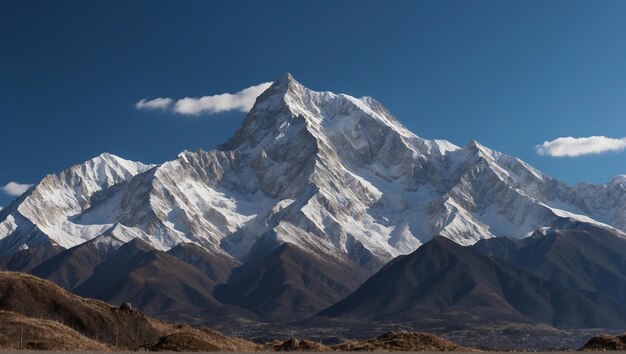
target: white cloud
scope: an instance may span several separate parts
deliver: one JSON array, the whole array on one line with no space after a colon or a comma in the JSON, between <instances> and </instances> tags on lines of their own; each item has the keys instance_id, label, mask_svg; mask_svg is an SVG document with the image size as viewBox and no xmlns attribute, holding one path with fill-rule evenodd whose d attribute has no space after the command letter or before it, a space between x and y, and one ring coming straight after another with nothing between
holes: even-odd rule
<instances>
[{"instance_id":1,"label":"white cloud","mask_svg":"<svg viewBox=\"0 0 626 354\"><path fill-rule=\"evenodd\" d=\"M150 100L144 98L136 103L135 106L137 109L144 110L164 110L170 107L173 102L172 98L157 98Z\"/></svg>"},{"instance_id":2,"label":"white cloud","mask_svg":"<svg viewBox=\"0 0 626 354\"><path fill-rule=\"evenodd\" d=\"M233 110L238 110L244 112L248 112L252 107L257 97L268 88L272 85L272 82L264 83L244 89L234 94L226 93L210 96L205 96L197 98L192 98L186 97L177 101L174 106L174 112L187 115L198 115L203 113L210 114Z\"/></svg>"},{"instance_id":3,"label":"white cloud","mask_svg":"<svg viewBox=\"0 0 626 354\"><path fill-rule=\"evenodd\" d=\"M181 99L175 100L171 98L158 98L151 100L143 99L135 104L137 109L152 110L170 110L176 113L184 115L190 115L213 114L227 111L236 110L247 112L252 108L257 97L268 88L272 85L272 82L268 82L249 87L233 94L229 93L224 93L210 96L196 97L186 97Z\"/></svg>"},{"instance_id":4,"label":"white cloud","mask_svg":"<svg viewBox=\"0 0 626 354\"><path fill-rule=\"evenodd\" d=\"M19 196L21 195L33 185L31 184L22 184L14 182L10 182L1 188L3 192L11 196Z\"/></svg>"},{"instance_id":5,"label":"white cloud","mask_svg":"<svg viewBox=\"0 0 626 354\"><path fill-rule=\"evenodd\" d=\"M536 152L540 155L546 155L556 157L563 157L567 156L571 157L615 151L621 151L626 149L626 138L611 138L603 136L592 136L590 137L575 138L573 137L561 137L551 141L546 141L542 144L535 147Z\"/></svg>"}]
</instances>

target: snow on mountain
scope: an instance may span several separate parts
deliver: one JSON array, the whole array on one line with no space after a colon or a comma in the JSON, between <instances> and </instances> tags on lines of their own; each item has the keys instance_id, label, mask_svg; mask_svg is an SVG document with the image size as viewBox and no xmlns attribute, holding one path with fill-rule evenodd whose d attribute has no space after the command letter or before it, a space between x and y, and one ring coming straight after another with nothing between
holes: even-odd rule
<instances>
[{"instance_id":1,"label":"snow on mountain","mask_svg":"<svg viewBox=\"0 0 626 354\"><path fill-rule=\"evenodd\" d=\"M143 239L156 248L166 250L182 243L194 243L212 251L242 260L266 246L288 242L315 254L345 255L362 266L374 271L393 257L411 252L438 234L462 244L472 244L480 239L503 236L526 237L538 229L562 219L571 219L626 231L626 177L620 176L605 185L582 184L570 187L543 174L520 160L489 149L474 141L462 148L443 140L426 140L409 131L379 103L370 97L356 98L348 95L311 91L286 73L261 95L234 136L214 151L183 152L175 159L154 167L128 161L106 154L45 179L0 213L0 255L45 242L71 247L106 233L120 240Z\"/></svg>"},{"instance_id":2,"label":"snow on mountain","mask_svg":"<svg viewBox=\"0 0 626 354\"><path fill-rule=\"evenodd\" d=\"M31 188L8 207L2 210L0 216L0 255L47 242L68 248L94 238L113 226L119 215L118 205L126 183L136 174L146 171L153 166L130 161L105 153L82 164L76 165L58 174L48 175L39 183Z\"/></svg>"}]
</instances>

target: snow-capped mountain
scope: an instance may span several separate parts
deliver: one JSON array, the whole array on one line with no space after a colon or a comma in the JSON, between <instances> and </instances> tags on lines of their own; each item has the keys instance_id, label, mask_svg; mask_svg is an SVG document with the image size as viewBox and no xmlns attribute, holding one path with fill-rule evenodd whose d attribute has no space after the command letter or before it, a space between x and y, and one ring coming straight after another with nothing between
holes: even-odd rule
<instances>
[{"instance_id":1,"label":"snow-capped mountain","mask_svg":"<svg viewBox=\"0 0 626 354\"><path fill-rule=\"evenodd\" d=\"M0 256L43 243L50 243L67 248L77 245L101 235L115 224L120 215L119 202L127 184L132 177L153 167L127 160L105 153L82 164L76 165L58 174L50 174L26 192L9 206L0 212Z\"/></svg>"},{"instance_id":2,"label":"snow-capped mountain","mask_svg":"<svg viewBox=\"0 0 626 354\"><path fill-rule=\"evenodd\" d=\"M570 187L547 176L520 160L489 149L474 141L462 148L443 140L426 140L409 131L379 103L370 97L355 98L348 95L311 91L286 73L259 97L240 128L230 140L213 151L182 152L177 158L157 166L146 165L105 154L55 175L49 175L0 213L0 256L46 242L68 248L102 235L113 236L119 240L142 239L157 249L168 250L181 243L194 243L209 251L242 261L258 250L289 243L308 252L350 259L373 272L397 255L409 253L437 235L443 235L462 245L472 244L481 239L502 236L525 237L540 229L570 220L592 223L619 233L626 230L626 176L617 177L605 185L582 184Z\"/></svg>"}]
</instances>

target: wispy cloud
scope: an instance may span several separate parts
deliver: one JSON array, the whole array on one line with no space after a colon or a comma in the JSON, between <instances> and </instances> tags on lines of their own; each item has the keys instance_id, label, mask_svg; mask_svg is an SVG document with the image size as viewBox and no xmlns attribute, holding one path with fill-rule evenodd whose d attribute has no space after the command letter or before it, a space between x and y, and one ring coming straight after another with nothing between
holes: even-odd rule
<instances>
[{"instance_id":1,"label":"wispy cloud","mask_svg":"<svg viewBox=\"0 0 626 354\"><path fill-rule=\"evenodd\" d=\"M614 151L621 151L626 149L626 138L611 138L603 136L580 137L579 138L569 137L561 137L550 141L546 141L542 144L535 147L536 152L540 155L546 155L556 157L573 157L593 154L597 154Z\"/></svg>"},{"instance_id":2,"label":"wispy cloud","mask_svg":"<svg viewBox=\"0 0 626 354\"><path fill-rule=\"evenodd\" d=\"M252 108L257 97L271 86L272 82L268 82L246 88L236 93L224 93L215 95L198 97L187 97L176 100L170 98L142 99L136 103L136 108L147 110L171 110L172 112L184 115L191 115L212 114L235 110L247 112Z\"/></svg>"},{"instance_id":3,"label":"wispy cloud","mask_svg":"<svg viewBox=\"0 0 626 354\"><path fill-rule=\"evenodd\" d=\"M268 88L272 85L271 81L244 89L234 94L226 93L216 95L193 98L186 97L177 101L174 107L174 111L181 114L196 115L204 113L211 114L233 110L238 110L244 112L248 112L252 107L257 97Z\"/></svg>"},{"instance_id":4,"label":"wispy cloud","mask_svg":"<svg viewBox=\"0 0 626 354\"><path fill-rule=\"evenodd\" d=\"M144 98L137 102L135 105L136 108L142 110L164 110L170 107L173 102L172 98L157 98L150 100Z\"/></svg>"},{"instance_id":5,"label":"wispy cloud","mask_svg":"<svg viewBox=\"0 0 626 354\"><path fill-rule=\"evenodd\" d=\"M19 196L21 195L33 185L31 184L22 184L14 182L10 182L1 188L3 192L11 196Z\"/></svg>"}]
</instances>

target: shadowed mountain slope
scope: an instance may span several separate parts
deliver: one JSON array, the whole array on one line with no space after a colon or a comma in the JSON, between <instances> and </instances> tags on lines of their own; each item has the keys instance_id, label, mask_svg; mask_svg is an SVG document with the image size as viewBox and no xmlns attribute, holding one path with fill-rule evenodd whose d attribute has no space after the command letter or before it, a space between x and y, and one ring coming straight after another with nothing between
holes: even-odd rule
<instances>
[{"instance_id":1,"label":"shadowed mountain slope","mask_svg":"<svg viewBox=\"0 0 626 354\"><path fill-rule=\"evenodd\" d=\"M469 322L478 318L481 322L498 321L529 322L541 322L560 327L621 327L626 325L626 310L607 296L580 293L564 286L539 277L509 262L485 255L468 247L461 246L443 237L437 237L410 255L400 257L391 262L348 297L320 313L323 316L360 319L374 319L400 321L418 321L428 319L452 319L457 322Z\"/></svg>"},{"instance_id":2,"label":"shadowed mountain slope","mask_svg":"<svg viewBox=\"0 0 626 354\"><path fill-rule=\"evenodd\" d=\"M216 283L225 283L229 278L230 274L233 269L241 264L233 258L232 258L220 253L211 253L204 249L194 244L188 243L183 244L180 244L169 250L167 253L193 266L205 274L210 279Z\"/></svg>"},{"instance_id":3,"label":"shadowed mountain slope","mask_svg":"<svg viewBox=\"0 0 626 354\"><path fill-rule=\"evenodd\" d=\"M0 259L0 270L23 272L30 272L39 265L44 262L65 250L65 249L59 246L46 244L42 244L31 248L20 251L7 256Z\"/></svg>"},{"instance_id":4,"label":"shadowed mountain slope","mask_svg":"<svg viewBox=\"0 0 626 354\"><path fill-rule=\"evenodd\" d=\"M626 306L626 239L610 230L583 223L572 222L565 225L539 231L531 237L520 240L513 240L506 238L491 239L480 241L472 247L480 251L509 261L533 273L550 280L561 283L569 287L589 292L598 292L608 295L617 302Z\"/></svg>"},{"instance_id":5,"label":"shadowed mountain slope","mask_svg":"<svg viewBox=\"0 0 626 354\"><path fill-rule=\"evenodd\" d=\"M101 236L99 237L59 253L42 263L29 273L51 281L65 289L71 291L93 276L94 269L103 262L121 246L123 242L111 236Z\"/></svg>"},{"instance_id":6,"label":"shadowed mountain slope","mask_svg":"<svg viewBox=\"0 0 626 354\"><path fill-rule=\"evenodd\" d=\"M346 259L342 263L332 257L324 258L312 255L286 242L258 259L250 262L233 272L233 280L226 284L218 286L216 290L216 298L224 303L237 305L273 320L301 318L306 315L314 313L332 304L346 296L365 280L368 274L366 270Z\"/></svg>"},{"instance_id":7,"label":"shadowed mountain slope","mask_svg":"<svg viewBox=\"0 0 626 354\"><path fill-rule=\"evenodd\" d=\"M122 246L104 262L95 267L93 276L76 288L75 293L82 296L97 298L115 304L129 302L150 314L163 314L175 312L193 313L203 310L215 310L222 306L211 296L215 283L194 267L162 251L158 251L138 238Z\"/></svg>"}]
</instances>

